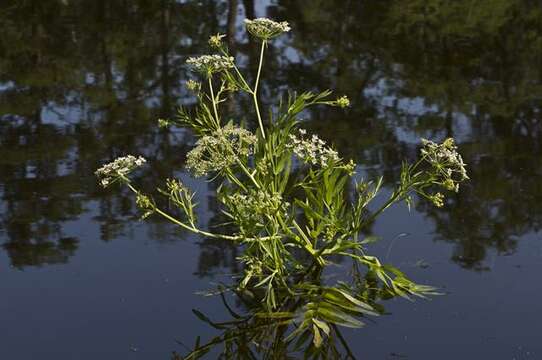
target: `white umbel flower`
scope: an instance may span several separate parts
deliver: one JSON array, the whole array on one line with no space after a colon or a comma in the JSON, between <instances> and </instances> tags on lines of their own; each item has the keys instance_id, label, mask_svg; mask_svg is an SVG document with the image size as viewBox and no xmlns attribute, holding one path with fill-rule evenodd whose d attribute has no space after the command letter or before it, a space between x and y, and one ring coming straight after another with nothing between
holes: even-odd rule
<instances>
[{"instance_id":1,"label":"white umbel flower","mask_svg":"<svg viewBox=\"0 0 542 360\"><path fill-rule=\"evenodd\" d=\"M187 154L187 168L193 172L195 176L204 176L210 173L220 171L234 164L241 159L245 159L252 154L254 146L258 138L249 131L240 127L235 126L230 123L209 135L201 137L196 143L196 147Z\"/></svg>"},{"instance_id":2,"label":"white umbel flower","mask_svg":"<svg viewBox=\"0 0 542 360\"><path fill-rule=\"evenodd\" d=\"M198 57L192 57L188 58L187 63L194 70L205 75L208 75L230 69L234 67L234 58L218 55L203 55Z\"/></svg>"},{"instance_id":3,"label":"white umbel flower","mask_svg":"<svg viewBox=\"0 0 542 360\"><path fill-rule=\"evenodd\" d=\"M124 157L120 157L109 163L104 165L95 171L95 175L99 178L101 186L106 187L113 183L121 177L123 177L127 175L135 169L141 166L146 163L146 159L140 156L136 157L132 155L128 155Z\"/></svg>"},{"instance_id":4,"label":"white umbel flower","mask_svg":"<svg viewBox=\"0 0 542 360\"><path fill-rule=\"evenodd\" d=\"M457 148L452 138L448 138L440 144L425 139L421 139L423 146L421 150L421 154L434 170L438 178L438 183L448 190L452 190L456 192L459 190L459 183L465 180L469 179L466 169L466 166L460 154L458 153Z\"/></svg>"},{"instance_id":5,"label":"white umbel flower","mask_svg":"<svg viewBox=\"0 0 542 360\"><path fill-rule=\"evenodd\" d=\"M285 32L287 32L291 29L288 22L276 22L267 18L258 18L253 20L247 19L244 20L247 31L254 36L263 40L267 40L276 37Z\"/></svg>"},{"instance_id":6,"label":"white umbel flower","mask_svg":"<svg viewBox=\"0 0 542 360\"><path fill-rule=\"evenodd\" d=\"M311 139L305 139L301 137L307 133L304 129L299 129L299 137L293 134L289 135L290 139L290 143L286 146L293 151L295 155L301 159L306 163L312 165L318 165L322 167L328 167L341 161L341 159L336 151L329 147L327 147L325 142L316 135L312 135Z\"/></svg>"}]
</instances>

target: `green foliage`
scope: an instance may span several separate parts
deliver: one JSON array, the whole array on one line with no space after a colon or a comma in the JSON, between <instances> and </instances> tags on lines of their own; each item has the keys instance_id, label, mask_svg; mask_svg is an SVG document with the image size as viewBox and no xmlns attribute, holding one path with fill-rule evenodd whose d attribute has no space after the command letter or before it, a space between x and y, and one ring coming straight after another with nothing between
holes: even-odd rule
<instances>
[{"instance_id":1,"label":"green foliage","mask_svg":"<svg viewBox=\"0 0 542 360\"><path fill-rule=\"evenodd\" d=\"M257 26L270 27L268 34L260 27L256 36L261 42L260 60L254 85L250 86L222 43L220 34L212 37L210 43L220 54L191 58L189 62L206 79L208 89L205 93L199 85L191 85L199 101L194 112L182 108L176 121L160 120L160 125L177 124L191 128L199 139L195 147L188 155L187 167L197 176L208 176L210 181L217 183L217 197L234 233L225 234L204 231L198 227L192 193L178 180L167 180L165 189L158 190L182 213L181 219L160 208L128 178L128 173L144 163L144 159L131 156L119 159L96 171L104 186L121 181L136 194L138 204L146 216L157 214L194 233L209 237L234 241L243 250L239 260L244 265L239 281L231 287L241 297L250 299L252 312L244 319L222 324L213 323L200 312L195 315L217 328L225 330L225 334L209 343L224 342L226 351L243 346L233 340L246 336L247 327L262 339L264 334L272 334L274 349L280 341L284 351L301 346L311 337L313 343L306 348L306 356L322 357L322 345L341 337L337 326L358 327L363 325L361 318L383 312L376 301L383 298L435 295L435 288L416 284L394 267L382 264L376 257L368 255L366 246L372 239L363 239L360 235L386 208L399 201L411 202L411 195L415 193L430 199L438 206L444 206L444 196L437 189L457 191L460 182L467 179L463 162L451 138L439 144L424 140L419 160L413 164L403 164L400 183L387 201L375 211L369 212L368 206L378 193L382 180L375 183L362 181L352 188L355 163L341 158L337 152L316 135L307 135L298 116L308 107L317 105L343 107L350 105L347 97L331 98L331 92L292 94L272 112L265 123L259 110L258 89L267 42L281 29L289 29L287 24L260 20ZM239 93L246 94L252 99L258 126L256 135L234 121L224 121L223 103ZM321 275L325 268L338 259L349 259L354 263L352 281L323 285ZM196 358L210 349L208 345L200 346L199 340L189 358Z\"/></svg>"}]
</instances>

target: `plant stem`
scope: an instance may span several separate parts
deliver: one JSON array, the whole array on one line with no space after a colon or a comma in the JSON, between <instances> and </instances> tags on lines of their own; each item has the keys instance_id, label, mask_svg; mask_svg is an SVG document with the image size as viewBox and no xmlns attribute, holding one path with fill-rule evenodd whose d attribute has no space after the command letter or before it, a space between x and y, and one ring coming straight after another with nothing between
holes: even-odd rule
<instances>
[{"instance_id":1,"label":"plant stem","mask_svg":"<svg viewBox=\"0 0 542 360\"><path fill-rule=\"evenodd\" d=\"M381 213L394 203L403 193L402 191L397 191L390 197L386 203L375 212L358 227L360 228L355 230L359 230L372 221Z\"/></svg>"},{"instance_id":2,"label":"plant stem","mask_svg":"<svg viewBox=\"0 0 542 360\"><path fill-rule=\"evenodd\" d=\"M418 182L411 180L405 187L402 183L398 191L394 192L385 204L375 212L366 220L355 230L360 230L364 226L373 221L376 217L390 206L399 199L407 194ZM424 161L426 156L424 155L411 167L409 171L412 172ZM417 177L415 175L414 179Z\"/></svg>"},{"instance_id":3,"label":"plant stem","mask_svg":"<svg viewBox=\"0 0 542 360\"><path fill-rule=\"evenodd\" d=\"M265 139L265 133L259 107L257 96L258 89L261 72L263 62L264 50L267 43L265 40L262 43L260 54L259 63L258 68L257 75L253 91L252 92L254 104L259 124L262 135L262 138Z\"/></svg>"},{"instance_id":4,"label":"plant stem","mask_svg":"<svg viewBox=\"0 0 542 360\"><path fill-rule=\"evenodd\" d=\"M246 167L236 155L236 160L237 162L245 173L251 180L253 182L257 189L260 189L260 186L248 169Z\"/></svg>"},{"instance_id":5,"label":"plant stem","mask_svg":"<svg viewBox=\"0 0 542 360\"><path fill-rule=\"evenodd\" d=\"M213 109L215 117L217 128L219 128L220 120L219 122L218 111L217 106L215 100L214 93L211 75L210 77L209 75L208 80L212 101Z\"/></svg>"},{"instance_id":6,"label":"plant stem","mask_svg":"<svg viewBox=\"0 0 542 360\"><path fill-rule=\"evenodd\" d=\"M243 236L232 236L228 235L211 233L206 231L201 230L192 226L187 225L155 206L153 210L157 213L163 217L187 230L197 234L205 236L211 238L228 240L235 241L252 241L259 240L264 241L276 238L280 238L280 236L270 236L258 238L247 238ZM140 192L132 185L127 178L123 177L123 178L130 190L136 194L140 194Z\"/></svg>"},{"instance_id":7,"label":"plant stem","mask_svg":"<svg viewBox=\"0 0 542 360\"><path fill-rule=\"evenodd\" d=\"M217 125L217 128L220 129L219 123L220 125L218 114L217 104L215 99L213 87L211 77L208 78L209 85L212 101L213 109ZM234 151L232 151L236 159L236 161L242 169L255 185L259 190L260 186L254 178L252 174L250 172L238 157L236 156ZM226 144L230 147L232 147L227 142L226 140ZM262 129L262 135L263 133L263 127ZM257 107L257 103L256 101L256 105Z\"/></svg>"}]
</instances>

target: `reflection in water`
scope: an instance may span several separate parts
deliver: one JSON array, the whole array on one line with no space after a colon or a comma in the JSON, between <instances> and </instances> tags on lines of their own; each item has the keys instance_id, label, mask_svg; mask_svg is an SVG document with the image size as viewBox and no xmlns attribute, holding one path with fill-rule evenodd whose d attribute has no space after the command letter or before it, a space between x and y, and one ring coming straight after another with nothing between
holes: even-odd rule
<instances>
[{"instance_id":1,"label":"reflection in water","mask_svg":"<svg viewBox=\"0 0 542 360\"><path fill-rule=\"evenodd\" d=\"M215 294L220 294L224 308L223 314L228 314L229 320L218 322L214 321L200 311L193 309L193 313L202 321L220 333L207 341L198 336L192 348L180 342L187 350L184 356L174 351L172 360L189 360L209 357L224 359L357 359L342 333L345 328L332 323L326 324L330 319L347 327L356 327L363 324L356 317L364 318L367 314L375 316L374 308L382 315L385 309L374 301L381 297L379 290L371 290L369 295L372 311L367 311L366 307L360 309L355 303L350 302L335 288L314 285L309 291L300 293L293 297L284 294L278 299L278 303L283 304L277 312L269 313L264 305L264 290L257 294L258 289L239 290L239 283L228 290L234 293L233 298L238 306L235 308L229 304L226 295L229 291L222 286ZM358 279L364 288L359 291L366 291L376 282ZM312 318L309 312L319 312L321 321ZM302 326L307 321L312 325ZM323 279L313 279L317 282Z\"/></svg>"},{"instance_id":2,"label":"reflection in water","mask_svg":"<svg viewBox=\"0 0 542 360\"><path fill-rule=\"evenodd\" d=\"M436 210L419 201L418 208L436 221L436 238L456 244L451 258L467 268L483 269L487 251L492 248L503 254L513 252L519 236L540 227L542 193L535 179L540 175L541 104L542 100L542 10L535 2L524 0L485 1L475 5L467 0L444 4L439 1L314 1L309 8L298 2L285 0L264 9L272 16L290 21L296 35L274 44L267 69L275 75L265 84L262 96L275 97L271 89L287 83L294 89L335 88L353 98L353 110L337 115L323 111L307 114L308 126L337 145L339 151L363 165L362 171L384 176L388 184L395 182L401 160L417 152L411 140L423 136L438 139L451 135L461 141L475 186L451 200L447 208ZM19 267L67 261L77 248L77 243L65 229L65 225L91 210L102 229L102 240L112 240L127 230L137 216L131 199L123 193L106 194L96 189L92 173L98 164L124 153L143 153L155 167L144 175L149 184L173 168L181 168L191 140L189 134L156 129L155 118L173 116L176 105L193 101L181 85L186 76L184 58L201 52L209 33L228 32L230 45L249 68L254 66L257 51L251 41L237 33L243 14L253 17L259 4L252 1L151 2L93 1L36 1L5 1L0 7L2 38L0 45L0 186L1 202L0 235L13 264ZM235 252L228 245L203 241L199 274L209 274L217 267L235 267ZM172 235L169 230L155 230L151 236L164 239ZM157 229L167 225L156 223Z\"/></svg>"},{"instance_id":3,"label":"reflection in water","mask_svg":"<svg viewBox=\"0 0 542 360\"><path fill-rule=\"evenodd\" d=\"M194 349L184 356L174 352L171 360L194 359L203 358L210 353L221 353L215 358L226 359L294 359L302 357L308 359L356 359L338 327L330 331L330 335L320 347L316 348L308 336L303 337L299 336L286 340L289 334L285 333L288 321L277 319L268 319L259 317L253 314L244 316L234 313L235 317L225 323L212 323L205 315L195 311L199 318L221 332L221 334L205 343L197 344Z\"/></svg>"},{"instance_id":4,"label":"reflection in water","mask_svg":"<svg viewBox=\"0 0 542 360\"><path fill-rule=\"evenodd\" d=\"M436 221L437 238L454 243L453 260L468 268L483 269L488 248L494 248L500 253L514 252L518 236L540 229L540 198L542 194L537 182L542 164L540 158L542 127L541 115L542 95L542 7L531 1L487 1L474 4L470 2L411 1L354 2L349 6L337 6L332 2L321 3L307 11L298 2L284 1L285 10L282 14L300 30L293 41L301 59L307 59L314 76L298 77L304 85L320 86L324 84L353 91L352 96L358 95L357 114L349 114L349 120L330 119L330 114L318 114L312 124L336 142L343 152L353 152L358 163L366 164L369 171L383 174L388 182L396 181L401 156L415 154L411 141L419 136L442 138L450 136L461 140L472 181L469 189L460 194L442 209L435 210L421 202L418 208ZM289 79L297 78L290 72Z\"/></svg>"}]
</instances>

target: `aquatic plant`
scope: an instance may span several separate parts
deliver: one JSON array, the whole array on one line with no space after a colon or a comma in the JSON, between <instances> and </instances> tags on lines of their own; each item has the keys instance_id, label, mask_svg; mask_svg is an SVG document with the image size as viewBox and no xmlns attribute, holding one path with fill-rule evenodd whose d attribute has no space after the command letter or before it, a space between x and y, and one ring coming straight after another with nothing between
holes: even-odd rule
<instances>
[{"instance_id":1,"label":"aquatic plant","mask_svg":"<svg viewBox=\"0 0 542 360\"><path fill-rule=\"evenodd\" d=\"M195 209L194 194L179 179L167 179L164 186L158 188L158 193L167 198L170 208L160 208L150 195L140 190L130 178L129 173L145 163L144 159L131 156L116 160L95 172L104 187L120 181L135 193L137 203L146 217L155 214L199 235L234 242L243 250L239 260L244 265L240 278L229 289L244 299L250 298L257 306L248 318L247 323L257 319L258 329L262 324L287 346L294 343L302 344L312 339L307 351L314 355L323 349L322 345L340 334L337 326L358 327L363 325L362 317L383 313L378 300L384 298L422 296L436 293L434 287L416 284L397 268L381 263L378 258L369 254L367 248L372 239L363 235L378 215L394 203L405 200L410 206L412 194L417 194L440 206L445 204L444 191L458 191L460 183L467 179L465 167L452 138L439 144L423 139L419 160L413 164L403 163L400 182L385 202L372 212L367 208L379 192L383 180L354 182L355 164L340 157L336 150L315 134L309 135L301 126L300 113L309 107L320 106L348 107L351 101L344 96L333 99L330 92L291 94L274 108L265 123L260 110L258 93L265 51L270 40L291 29L286 22L278 23L268 19L246 20L247 31L260 42L260 57L254 82L251 86L222 42L224 35L218 34L211 37L208 43L219 53L188 59L187 64L203 77L202 83L191 80L186 85L197 96L198 104L194 109L180 108L178 119L158 121L160 126L182 126L191 129L198 138L196 145L187 155L187 168L196 176L204 176L217 184L216 195L233 231L213 232L200 228ZM244 94L251 98L257 123L256 133L234 120L225 121L223 102ZM350 281L326 283L321 278L322 271L333 262L346 260L353 262ZM198 344L188 357L195 358L209 349Z\"/></svg>"}]
</instances>

